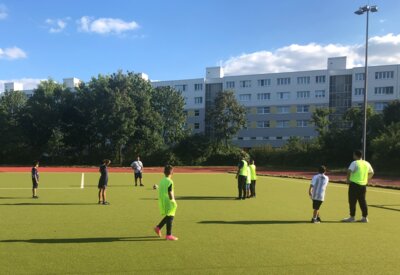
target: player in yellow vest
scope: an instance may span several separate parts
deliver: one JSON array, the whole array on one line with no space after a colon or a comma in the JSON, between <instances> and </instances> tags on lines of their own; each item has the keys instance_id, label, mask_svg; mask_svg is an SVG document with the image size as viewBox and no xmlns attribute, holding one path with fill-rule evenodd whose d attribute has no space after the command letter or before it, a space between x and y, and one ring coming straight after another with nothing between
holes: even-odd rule
<instances>
[{"instance_id":1,"label":"player in yellow vest","mask_svg":"<svg viewBox=\"0 0 400 275\"><path fill-rule=\"evenodd\" d=\"M248 173L248 164L243 155L238 165L238 168L236 177L238 181L238 200L244 200L246 195L246 184Z\"/></svg>"},{"instance_id":2,"label":"player in yellow vest","mask_svg":"<svg viewBox=\"0 0 400 275\"><path fill-rule=\"evenodd\" d=\"M172 224L175 214L177 208L177 204L175 200L174 191L174 184L172 180L173 171L173 167L167 164L164 169L164 173L165 177L161 181L159 185L158 196L159 194L159 206L161 215L165 217L162 220L154 229L154 230L159 237L162 237L161 230L164 225L168 226L167 227L167 231L166 240L170 240L175 241L179 239L172 235Z\"/></svg>"},{"instance_id":3,"label":"player in yellow vest","mask_svg":"<svg viewBox=\"0 0 400 275\"><path fill-rule=\"evenodd\" d=\"M255 191L257 177L256 172L256 167L254 159L253 161L252 159L249 166L250 168L250 177L251 183L250 187L251 197L256 197L256 189Z\"/></svg>"},{"instance_id":4,"label":"player in yellow vest","mask_svg":"<svg viewBox=\"0 0 400 275\"><path fill-rule=\"evenodd\" d=\"M344 222L355 222L356 205L358 200L362 213L362 218L358 221L364 223L368 222L368 208L366 200L366 191L367 185L369 180L373 177L374 173L373 169L369 162L363 160L363 153L359 150L353 151L353 157L354 161L350 165L348 169L347 178L347 182L349 186L348 196L350 212L350 217L342 220Z\"/></svg>"}]
</instances>

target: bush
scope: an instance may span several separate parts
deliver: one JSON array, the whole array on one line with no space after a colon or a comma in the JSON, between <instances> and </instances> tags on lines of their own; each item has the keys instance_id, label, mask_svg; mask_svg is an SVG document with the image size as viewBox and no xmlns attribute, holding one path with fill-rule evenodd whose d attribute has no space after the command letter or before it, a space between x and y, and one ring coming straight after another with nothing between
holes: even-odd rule
<instances>
[{"instance_id":1,"label":"bush","mask_svg":"<svg viewBox=\"0 0 400 275\"><path fill-rule=\"evenodd\" d=\"M243 154L244 153L242 149L237 147L229 146L231 147L221 147L217 148L214 150L212 152L208 157L203 164L206 165L214 165L229 166L233 166L237 165ZM247 154L247 158L249 158L248 156Z\"/></svg>"}]
</instances>

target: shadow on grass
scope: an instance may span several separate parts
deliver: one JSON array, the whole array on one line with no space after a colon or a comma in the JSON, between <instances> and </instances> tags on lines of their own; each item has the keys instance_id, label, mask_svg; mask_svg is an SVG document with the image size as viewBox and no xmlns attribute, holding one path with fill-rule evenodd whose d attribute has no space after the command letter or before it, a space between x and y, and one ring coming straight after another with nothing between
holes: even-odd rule
<instances>
[{"instance_id":1,"label":"shadow on grass","mask_svg":"<svg viewBox=\"0 0 400 275\"><path fill-rule=\"evenodd\" d=\"M369 207L377 208L381 209L395 211L399 211L400 213L400 209L396 208L388 207L391 206L400 206L400 205L369 205Z\"/></svg>"},{"instance_id":2,"label":"shadow on grass","mask_svg":"<svg viewBox=\"0 0 400 275\"><path fill-rule=\"evenodd\" d=\"M54 238L50 239L37 239L15 240L0 240L1 243L25 243L46 244L62 244L79 243L77 244L84 243L96 243L119 242L129 242L152 241L160 241L165 240L155 236L143 236L141 237L106 237L84 238L66 238L58 239Z\"/></svg>"},{"instance_id":3,"label":"shadow on grass","mask_svg":"<svg viewBox=\"0 0 400 275\"><path fill-rule=\"evenodd\" d=\"M65 206L82 205L80 206L87 205L98 205L98 203L46 203L36 202L38 203L32 202L28 202L30 203L8 203L0 204L0 206L38 206Z\"/></svg>"},{"instance_id":4,"label":"shadow on grass","mask_svg":"<svg viewBox=\"0 0 400 275\"><path fill-rule=\"evenodd\" d=\"M178 196L177 195L176 200L181 200L235 200L235 198L234 197L218 196ZM156 198L141 198L141 200L159 200Z\"/></svg>"},{"instance_id":5,"label":"shadow on grass","mask_svg":"<svg viewBox=\"0 0 400 275\"><path fill-rule=\"evenodd\" d=\"M225 196L177 196L176 199L179 200L235 200L235 197L229 196L231 197Z\"/></svg>"},{"instance_id":6,"label":"shadow on grass","mask_svg":"<svg viewBox=\"0 0 400 275\"><path fill-rule=\"evenodd\" d=\"M0 199L28 199L32 198L27 196L25 197L0 197Z\"/></svg>"},{"instance_id":7,"label":"shadow on grass","mask_svg":"<svg viewBox=\"0 0 400 275\"><path fill-rule=\"evenodd\" d=\"M245 220L241 221L201 221L197 223L204 224L219 224L238 225L264 225L285 224L311 224L310 221L300 220ZM320 223L342 223L339 221L324 221Z\"/></svg>"}]
</instances>

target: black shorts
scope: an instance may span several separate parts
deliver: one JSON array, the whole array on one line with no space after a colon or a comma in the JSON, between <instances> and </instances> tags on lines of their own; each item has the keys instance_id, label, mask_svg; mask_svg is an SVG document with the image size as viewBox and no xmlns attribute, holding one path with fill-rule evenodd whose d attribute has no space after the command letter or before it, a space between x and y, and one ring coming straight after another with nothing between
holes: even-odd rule
<instances>
[{"instance_id":1,"label":"black shorts","mask_svg":"<svg viewBox=\"0 0 400 275\"><path fill-rule=\"evenodd\" d=\"M36 179L32 179L32 188L36 189L37 187L38 189L38 181L37 183Z\"/></svg>"},{"instance_id":2,"label":"black shorts","mask_svg":"<svg viewBox=\"0 0 400 275\"><path fill-rule=\"evenodd\" d=\"M107 188L107 184L100 184L99 182L98 187L100 189L106 189Z\"/></svg>"},{"instance_id":3,"label":"black shorts","mask_svg":"<svg viewBox=\"0 0 400 275\"><path fill-rule=\"evenodd\" d=\"M313 209L315 210L319 210L321 205L323 202L324 201L317 200L313 200Z\"/></svg>"},{"instance_id":4,"label":"black shorts","mask_svg":"<svg viewBox=\"0 0 400 275\"><path fill-rule=\"evenodd\" d=\"M135 179L139 179L138 178L142 179L142 172L139 172L134 174L135 175Z\"/></svg>"}]
</instances>

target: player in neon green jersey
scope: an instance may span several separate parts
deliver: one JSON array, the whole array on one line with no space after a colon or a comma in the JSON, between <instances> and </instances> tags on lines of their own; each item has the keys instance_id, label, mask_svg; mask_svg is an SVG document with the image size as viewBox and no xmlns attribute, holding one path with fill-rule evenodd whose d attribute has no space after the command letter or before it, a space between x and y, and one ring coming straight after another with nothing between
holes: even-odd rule
<instances>
[{"instance_id":1,"label":"player in neon green jersey","mask_svg":"<svg viewBox=\"0 0 400 275\"><path fill-rule=\"evenodd\" d=\"M249 166L250 168L250 174L251 184L250 188L251 192L251 197L256 197L256 182L257 178L256 169L255 161L253 160L252 159Z\"/></svg>"},{"instance_id":2,"label":"player in neon green jersey","mask_svg":"<svg viewBox=\"0 0 400 275\"><path fill-rule=\"evenodd\" d=\"M171 240L175 241L179 239L172 235L172 225L175 214L176 213L177 205L174 194L174 184L172 180L173 171L173 167L170 165L166 165L164 169L164 173L165 177L161 181L159 185L158 195L159 197L158 201L161 215L164 217L158 225L153 229L160 238L162 236L161 231L162 227L166 224L167 230L166 240Z\"/></svg>"}]
</instances>

